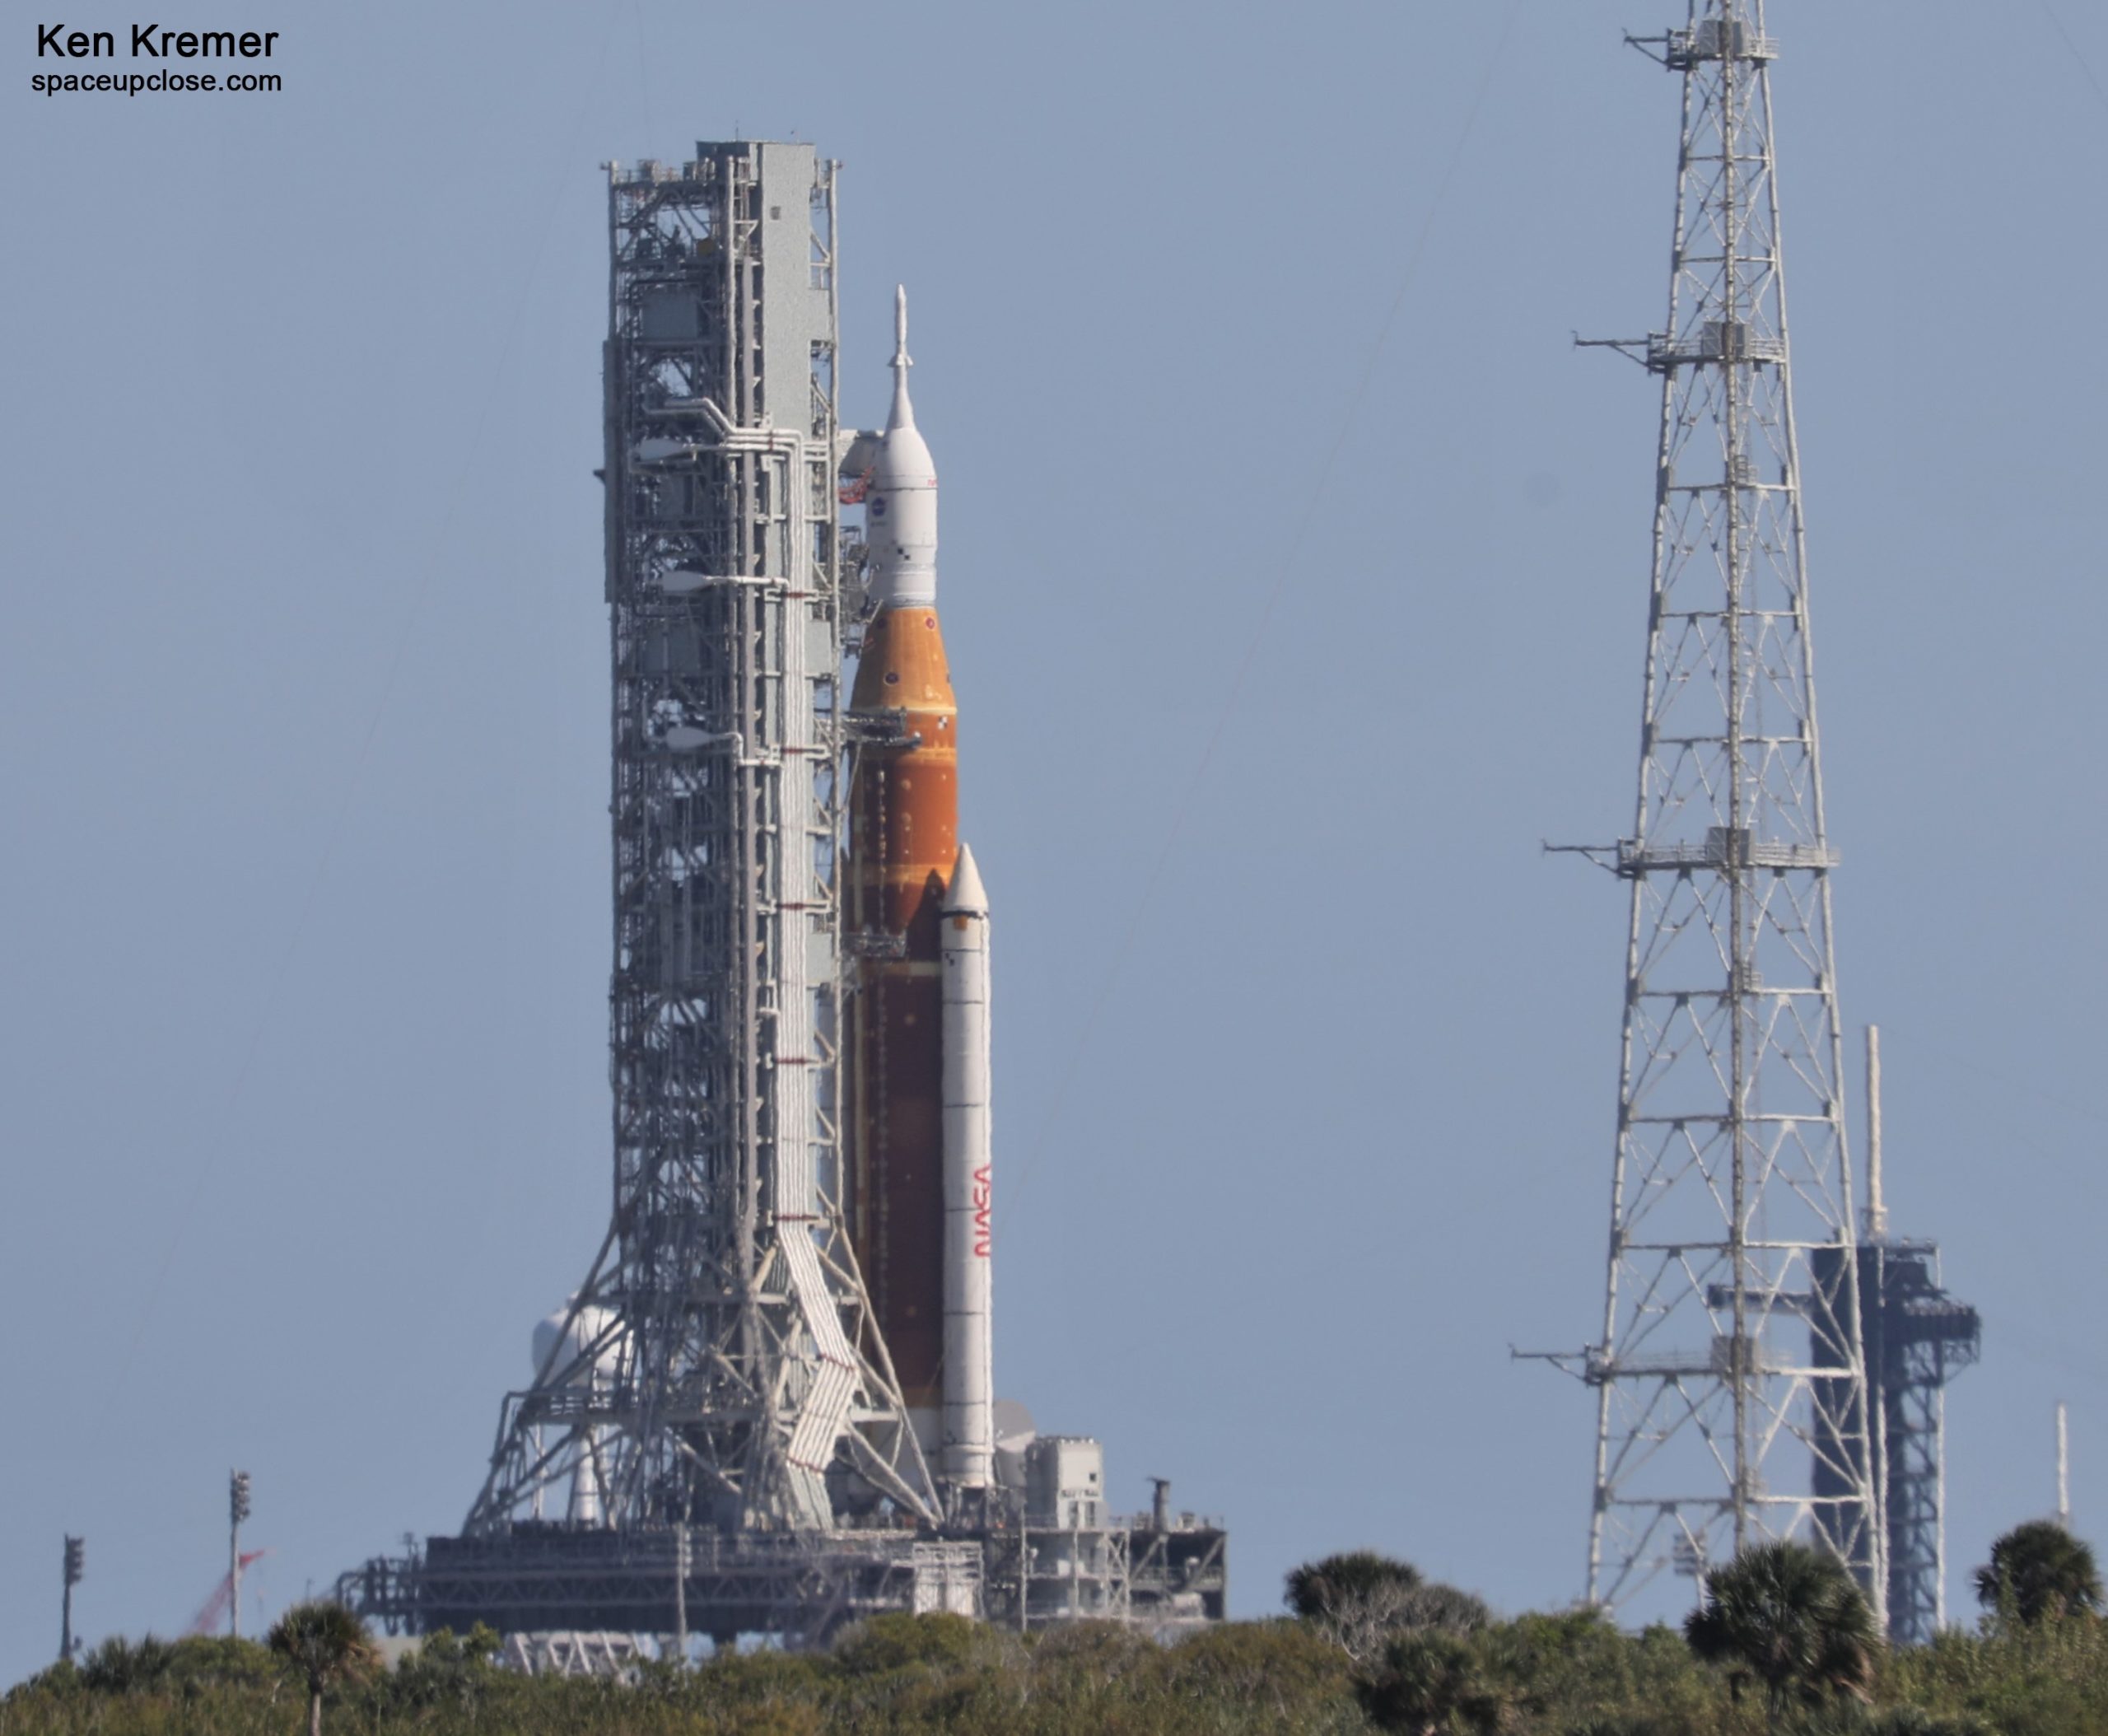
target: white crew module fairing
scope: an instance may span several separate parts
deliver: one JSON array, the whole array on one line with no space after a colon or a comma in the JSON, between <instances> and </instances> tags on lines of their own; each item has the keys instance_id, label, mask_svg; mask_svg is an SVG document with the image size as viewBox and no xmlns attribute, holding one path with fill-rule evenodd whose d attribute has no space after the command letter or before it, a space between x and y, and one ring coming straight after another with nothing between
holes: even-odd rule
<instances>
[{"instance_id":1,"label":"white crew module fairing","mask_svg":"<svg viewBox=\"0 0 2108 1736\"><path fill-rule=\"evenodd\" d=\"M865 493L869 595L876 609L935 607L937 593L937 481L931 453L915 421L907 379L912 363L907 349L907 302L904 287L896 287L896 350L890 365L893 374L893 395L886 427L876 441Z\"/></svg>"}]
</instances>

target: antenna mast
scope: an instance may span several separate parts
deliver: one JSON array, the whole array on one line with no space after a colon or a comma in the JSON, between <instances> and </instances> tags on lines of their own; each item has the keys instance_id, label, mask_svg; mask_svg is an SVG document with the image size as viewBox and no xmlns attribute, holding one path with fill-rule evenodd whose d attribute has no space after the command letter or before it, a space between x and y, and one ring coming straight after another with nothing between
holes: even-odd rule
<instances>
[{"instance_id":1,"label":"antenna mast","mask_svg":"<svg viewBox=\"0 0 2108 1736\"><path fill-rule=\"evenodd\" d=\"M1682 131L1667 328L1642 341L1614 343L1663 382L1646 684L1633 835L1591 856L1628 882L1630 905L1608 1272L1601 1341L1570 1362L1600 1393L1587 1580L1593 1603L1624 1604L1664 1569L1699 1575L1765 1538L1802 1538L1838 1555L1881 1608L1886 1580L1858 1287L1829 879L1837 861L1825 830L1768 81L1776 45L1764 30L1762 0L1691 0L1686 24L1634 44L1681 78Z\"/></svg>"},{"instance_id":2,"label":"antenna mast","mask_svg":"<svg viewBox=\"0 0 2108 1736\"><path fill-rule=\"evenodd\" d=\"M1866 1239L1870 1242L1879 1242L1888 1234L1883 1176L1881 1058L1879 1027L1870 1024L1866 1031L1868 1153L1868 1199L1866 1209Z\"/></svg>"},{"instance_id":3,"label":"antenna mast","mask_svg":"<svg viewBox=\"0 0 2108 1736\"><path fill-rule=\"evenodd\" d=\"M2071 1511L2069 1495L2069 1477L2068 1407L2061 1400L2056 1408L2057 1523L2068 1531L2070 1528Z\"/></svg>"}]
</instances>

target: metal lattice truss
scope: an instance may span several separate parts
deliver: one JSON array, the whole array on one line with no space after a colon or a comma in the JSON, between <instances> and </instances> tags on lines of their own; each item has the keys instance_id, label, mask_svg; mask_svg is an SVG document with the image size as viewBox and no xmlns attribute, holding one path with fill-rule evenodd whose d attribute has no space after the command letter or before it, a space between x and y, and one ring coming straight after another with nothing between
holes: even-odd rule
<instances>
[{"instance_id":1,"label":"metal lattice truss","mask_svg":"<svg viewBox=\"0 0 2108 1736\"><path fill-rule=\"evenodd\" d=\"M1944 1385L1964 1359L1949 1359L1944 1346L1933 1344L1914 1346L1900 1359L1904 1365L1886 1400L1883 1425L1887 1442L1886 1501L1891 1557L1889 1573L1891 1634L1896 1644L1928 1645L1946 1625L1943 1426Z\"/></svg>"},{"instance_id":2,"label":"metal lattice truss","mask_svg":"<svg viewBox=\"0 0 2108 1736\"><path fill-rule=\"evenodd\" d=\"M1692 0L1687 25L1637 44L1682 76L1684 111L1669 318L1663 334L1617 347L1661 376L1663 392L1646 693L1634 836L1591 856L1630 882L1630 908L1609 1274L1601 1342L1569 1361L1601 1393L1588 1575L1591 1600L1618 1606L1664 1569L1695 1573L1763 1538L1798 1536L1827 1544L1877 1593L1884 1579L1868 1437L1866 1374L1851 1253L1853 1218L1825 828L1768 91L1761 0Z\"/></svg>"},{"instance_id":3,"label":"metal lattice truss","mask_svg":"<svg viewBox=\"0 0 2108 1736\"><path fill-rule=\"evenodd\" d=\"M932 1541L905 1530L875 1528L828 1533L688 1534L675 1527L621 1533L529 1527L502 1538L431 1538L423 1556L375 1559L338 1580L337 1599L393 1632L465 1631L480 1621L538 1646L588 1634L676 1636L686 1629L728 1640L739 1634L773 1634L791 1645L821 1644L846 1622L886 1610L944 1608L975 1615L982 1612L982 1547L974 1541Z\"/></svg>"},{"instance_id":4,"label":"metal lattice truss","mask_svg":"<svg viewBox=\"0 0 2108 1736\"><path fill-rule=\"evenodd\" d=\"M1888 1613L1891 1640L1896 1644L1928 1645L1946 1625L1943 1419L1945 1388L1955 1375L1975 1363L1980 1351L1980 1320L1976 1309L1950 1295L1941 1285L1938 1248L1930 1243L1905 1243L1883 1239L1863 1247L1860 1254L1861 1294L1867 1299L1868 1362L1877 1393L1888 1553Z\"/></svg>"},{"instance_id":5,"label":"metal lattice truss","mask_svg":"<svg viewBox=\"0 0 2108 1736\"><path fill-rule=\"evenodd\" d=\"M611 325L605 359L607 553L613 651L614 964L611 993L615 1201L608 1235L530 1388L507 1398L490 1474L465 1529L490 1536L524 1519L617 1529L694 1524L744 1531L823 1531L881 1507L934 1521L939 1510L843 1229L837 1104L839 931L841 572L837 539L833 169L804 145L699 146L695 163L611 171Z\"/></svg>"}]
</instances>

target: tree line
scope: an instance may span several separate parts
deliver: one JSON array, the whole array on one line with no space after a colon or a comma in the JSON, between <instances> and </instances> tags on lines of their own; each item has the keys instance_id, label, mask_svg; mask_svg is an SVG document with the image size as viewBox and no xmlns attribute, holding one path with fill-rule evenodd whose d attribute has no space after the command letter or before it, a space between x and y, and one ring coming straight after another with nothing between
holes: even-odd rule
<instances>
[{"instance_id":1,"label":"tree line","mask_svg":"<svg viewBox=\"0 0 2108 1736\"><path fill-rule=\"evenodd\" d=\"M2060 1526L2040 1522L2006 1533L1973 1580L1982 1613L1973 1631L1952 1629L1924 1648L1886 1648L1865 1598L1835 1559L1789 1542L1760 1545L1705 1575L1700 1603L1681 1626L1626 1632L1588 1609L1501 1618L1471 1593L1428 1579L1407 1562L1366 1551L1306 1562L1287 1575L1281 1618L1221 1625L1166 1645L1112 1625L1083 1624L1025 1638L949 1615L879 1616L851 1626L826 1652L729 1654L692 1668L647 1663L627 1682L524 1678L498 1668L496 1633L435 1634L390 1669L357 1618L332 1603L304 1603L286 1612L263 1644L230 1639L108 1640L80 1662L56 1665L0 1699L0 1735L158 1736L341 1732L618 1733L623 1736L814 1736L832 1730L1068 1733L1411 1733L1411 1736L2092 1736L2108 1730L2108 1622L2092 1550Z\"/></svg>"}]
</instances>

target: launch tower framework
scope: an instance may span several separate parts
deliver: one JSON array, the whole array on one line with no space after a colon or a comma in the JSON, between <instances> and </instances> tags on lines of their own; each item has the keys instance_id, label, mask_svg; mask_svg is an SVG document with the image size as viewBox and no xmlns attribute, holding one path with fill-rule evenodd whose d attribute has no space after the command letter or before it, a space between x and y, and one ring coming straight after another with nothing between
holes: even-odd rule
<instances>
[{"instance_id":1,"label":"launch tower framework","mask_svg":"<svg viewBox=\"0 0 2108 1736\"><path fill-rule=\"evenodd\" d=\"M1637 798L1631 836L1586 853L1627 883L1630 907L1607 1274L1600 1340L1564 1361L1599 1395L1587 1573L1591 1601L1623 1605L1663 1570L1699 1574L1766 1537L1800 1537L1835 1552L1880 1605L1886 1583L1858 1290L1831 916L1832 851L1825 824L1769 82L1775 49L1760 0L1691 0L1685 24L1633 43L1680 78L1682 116L1667 320L1658 334L1613 343L1662 382L1650 600Z\"/></svg>"},{"instance_id":2,"label":"launch tower framework","mask_svg":"<svg viewBox=\"0 0 2108 1736\"><path fill-rule=\"evenodd\" d=\"M837 776L842 602L836 499L834 170L808 146L759 142L702 146L689 165L610 170L610 327L605 350L606 553L613 666L613 968L611 992L614 1169L612 1219L601 1251L530 1388L508 1398L491 1468L462 1542L553 1519L623 1534L702 1525L722 1534L827 1532L879 1508L934 1520L936 1498L876 1334L842 1220L834 1037L839 1007Z\"/></svg>"},{"instance_id":3,"label":"launch tower framework","mask_svg":"<svg viewBox=\"0 0 2108 1736\"><path fill-rule=\"evenodd\" d=\"M1977 1309L1952 1296L1942 1286L1938 1247L1931 1242L1891 1239L1884 1234L1861 1244L1858 1254L1869 1376L1874 1392L1887 1556L1887 1609L1890 1640L1897 1645L1928 1645L1946 1623L1945 1581L1944 1392L1952 1377L1978 1360L1982 1327Z\"/></svg>"},{"instance_id":4,"label":"launch tower framework","mask_svg":"<svg viewBox=\"0 0 2108 1736\"><path fill-rule=\"evenodd\" d=\"M1872 1415L1886 1543L1888 1636L1896 1645L1928 1644L1946 1624L1946 1556L1944 1443L1944 1390L1953 1377L1975 1362L1980 1351L1981 1322L1978 1311L1944 1289L1938 1244L1891 1236L1884 1192L1880 1032L1870 1025L1866 1033L1868 1199L1858 1261L1868 1379L1876 1401Z\"/></svg>"}]
</instances>

